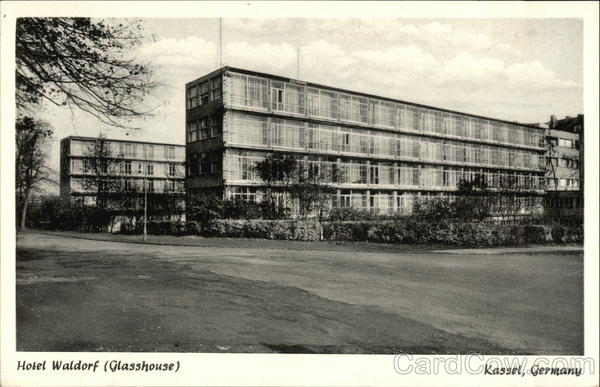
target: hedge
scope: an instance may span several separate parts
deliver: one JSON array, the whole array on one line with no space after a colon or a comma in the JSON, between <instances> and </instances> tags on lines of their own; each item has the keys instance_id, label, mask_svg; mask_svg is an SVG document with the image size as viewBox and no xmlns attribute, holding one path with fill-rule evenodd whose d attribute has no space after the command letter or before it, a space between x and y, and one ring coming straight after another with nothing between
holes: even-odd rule
<instances>
[{"instance_id":1,"label":"hedge","mask_svg":"<svg viewBox=\"0 0 600 387\"><path fill-rule=\"evenodd\" d=\"M489 223L457 223L451 222L427 223L409 220L361 221L342 221L326 222L291 220L242 220L214 219L203 223L191 221L184 225L168 222L148 222L148 230L149 234L198 235L217 237L236 237L312 241L320 240L322 235L324 240L409 244L427 244L457 246L513 246L529 244L568 243L583 243L583 226L569 227L538 225L505 225Z\"/></svg>"},{"instance_id":2,"label":"hedge","mask_svg":"<svg viewBox=\"0 0 600 387\"><path fill-rule=\"evenodd\" d=\"M146 225L148 234L157 235L184 235L186 232L186 228L184 223L181 223L169 221L148 221ZM137 230L141 230L143 226L142 223L138 223L135 228Z\"/></svg>"},{"instance_id":3,"label":"hedge","mask_svg":"<svg viewBox=\"0 0 600 387\"><path fill-rule=\"evenodd\" d=\"M191 235L199 235L219 237L239 237L269 239L279 239L311 241L320 240L320 226L318 222L312 221L278 220L228 220L214 219L203 224L198 222L188 222L187 227L187 233Z\"/></svg>"}]
</instances>

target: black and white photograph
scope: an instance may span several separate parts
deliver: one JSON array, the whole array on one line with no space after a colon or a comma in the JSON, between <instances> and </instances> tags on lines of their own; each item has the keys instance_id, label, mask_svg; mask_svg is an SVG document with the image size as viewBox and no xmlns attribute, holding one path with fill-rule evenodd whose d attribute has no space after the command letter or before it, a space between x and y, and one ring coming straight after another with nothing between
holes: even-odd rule
<instances>
[{"instance_id":1,"label":"black and white photograph","mask_svg":"<svg viewBox=\"0 0 600 387\"><path fill-rule=\"evenodd\" d=\"M411 377L433 377L437 385L461 383L453 377L477 377L477 384L597 385L598 368L598 35L598 2L564 2L480 5L473 14L449 10L447 16L415 5L411 13L392 1L370 9L367 3L203 3L122 2L100 2L88 9L80 2L3 2L2 7L2 339L3 385L182 385L411 385ZM275 367L277 378L252 374Z\"/></svg>"}]
</instances>

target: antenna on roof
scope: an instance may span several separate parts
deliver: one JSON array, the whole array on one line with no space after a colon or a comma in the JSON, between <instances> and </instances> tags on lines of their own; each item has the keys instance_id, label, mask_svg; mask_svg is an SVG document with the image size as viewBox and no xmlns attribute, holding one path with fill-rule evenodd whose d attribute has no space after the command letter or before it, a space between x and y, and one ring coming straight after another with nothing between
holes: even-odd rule
<instances>
[{"instance_id":1,"label":"antenna on roof","mask_svg":"<svg viewBox=\"0 0 600 387\"><path fill-rule=\"evenodd\" d=\"M223 66L222 55L222 18L219 18L219 42L218 46L219 62L219 68Z\"/></svg>"},{"instance_id":2,"label":"antenna on roof","mask_svg":"<svg viewBox=\"0 0 600 387\"><path fill-rule=\"evenodd\" d=\"M299 79L300 79L300 47L298 47L297 50L297 74L296 78Z\"/></svg>"}]
</instances>

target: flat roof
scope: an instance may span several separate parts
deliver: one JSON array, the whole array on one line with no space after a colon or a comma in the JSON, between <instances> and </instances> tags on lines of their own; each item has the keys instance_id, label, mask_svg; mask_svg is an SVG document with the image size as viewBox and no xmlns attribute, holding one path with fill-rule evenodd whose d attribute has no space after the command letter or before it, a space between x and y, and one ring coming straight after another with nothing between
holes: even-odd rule
<instances>
[{"instance_id":1,"label":"flat roof","mask_svg":"<svg viewBox=\"0 0 600 387\"><path fill-rule=\"evenodd\" d=\"M243 69L230 66L224 66L220 68L194 80L186 83L186 89L191 84L201 80L211 78L215 75L228 71L236 72L248 75L260 76L279 80L287 82L294 82L303 85L339 92L353 94L370 98L374 98L391 102L400 103L412 106L461 115L477 118L495 121L503 123L522 126L542 130L544 129L534 124L528 124L494 118L453 110L415 103L403 100L386 97L362 92L339 88L321 84L304 81L272 74Z\"/></svg>"},{"instance_id":2,"label":"flat roof","mask_svg":"<svg viewBox=\"0 0 600 387\"><path fill-rule=\"evenodd\" d=\"M107 141L118 142L136 143L140 144L161 145L181 147L185 147L185 145L169 143L155 142L146 141L132 140L115 139L111 138L105 138ZM78 136L68 136L61 139L61 142L68 139L81 140L90 141L94 141L98 140L98 137Z\"/></svg>"}]
</instances>

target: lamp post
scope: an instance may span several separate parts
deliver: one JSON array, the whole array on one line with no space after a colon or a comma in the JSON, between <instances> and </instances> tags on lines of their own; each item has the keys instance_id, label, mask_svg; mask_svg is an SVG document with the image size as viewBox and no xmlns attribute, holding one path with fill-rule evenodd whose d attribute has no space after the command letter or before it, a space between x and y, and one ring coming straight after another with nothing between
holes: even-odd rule
<instances>
[{"instance_id":1,"label":"lamp post","mask_svg":"<svg viewBox=\"0 0 600 387\"><path fill-rule=\"evenodd\" d=\"M147 237L147 197L146 176L147 170L145 174L144 172L144 214L143 235L143 241L146 241Z\"/></svg>"},{"instance_id":2,"label":"lamp post","mask_svg":"<svg viewBox=\"0 0 600 387\"><path fill-rule=\"evenodd\" d=\"M144 201L144 207L143 228L143 241L146 241L147 237L147 189L146 185L147 178L146 180L147 168L147 163L142 164L141 162L142 167L141 174L142 172L143 179Z\"/></svg>"}]
</instances>

